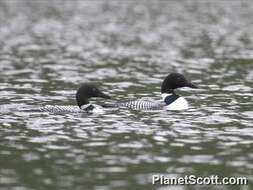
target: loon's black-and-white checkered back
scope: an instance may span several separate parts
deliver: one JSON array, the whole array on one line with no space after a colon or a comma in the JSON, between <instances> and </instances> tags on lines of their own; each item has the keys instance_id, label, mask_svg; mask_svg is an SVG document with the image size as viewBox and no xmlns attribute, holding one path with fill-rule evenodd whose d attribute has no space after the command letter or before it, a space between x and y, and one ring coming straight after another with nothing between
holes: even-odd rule
<instances>
[{"instance_id":1,"label":"loon's black-and-white checkered back","mask_svg":"<svg viewBox=\"0 0 253 190\"><path fill-rule=\"evenodd\" d=\"M46 105L45 107L40 108L40 111L45 112L60 113L81 113L86 112L82 110L77 106L57 106L59 105L54 106L50 105Z\"/></svg>"},{"instance_id":2,"label":"loon's black-and-white checkered back","mask_svg":"<svg viewBox=\"0 0 253 190\"><path fill-rule=\"evenodd\" d=\"M142 110L157 110L162 109L163 105L157 102L148 101L144 100L132 100L134 101L129 101L124 103L120 103L119 106L126 107L131 108L129 109Z\"/></svg>"}]
</instances>

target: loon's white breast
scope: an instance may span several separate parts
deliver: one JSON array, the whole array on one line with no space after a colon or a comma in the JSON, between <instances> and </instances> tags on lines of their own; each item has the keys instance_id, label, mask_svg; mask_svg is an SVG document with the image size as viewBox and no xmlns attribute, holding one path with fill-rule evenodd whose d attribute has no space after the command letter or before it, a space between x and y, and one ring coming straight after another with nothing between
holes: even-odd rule
<instances>
[{"instance_id":1,"label":"loon's white breast","mask_svg":"<svg viewBox=\"0 0 253 190\"><path fill-rule=\"evenodd\" d=\"M170 104L165 106L166 110L184 110L188 109L189 105L188 107L188 103L185 98L181 97L177 98L176 100Z\"/></svg>"},{"instance_id":2,"label":"loon's white breast","mask_svg":"<svg viewBox=\"0 0 253 190\"><path fill-rule=\"evenodd\" d=\"M181 97L177 95L166 93L164 93L161 95L163 100L167 105L165 107L166 110L185 110L189 108L188 103L185 98ZM166 98L167 100L169 97L170 101L171 102L166 102Z\"/></svg>"},{"instance_id":3,"label":"loon's white breast","mask_svg":"<svg viewBox=\"0 0 253 190\"><path fill-rule=\"evenodd\" d=\"M81 105L81 110L85 112L92 113L104 113L104 110L102 106L94 104L87 104L82 106ZM89 109L86 108L91 107L93 108L89 110Z\"/></svg>"}]
</instances>

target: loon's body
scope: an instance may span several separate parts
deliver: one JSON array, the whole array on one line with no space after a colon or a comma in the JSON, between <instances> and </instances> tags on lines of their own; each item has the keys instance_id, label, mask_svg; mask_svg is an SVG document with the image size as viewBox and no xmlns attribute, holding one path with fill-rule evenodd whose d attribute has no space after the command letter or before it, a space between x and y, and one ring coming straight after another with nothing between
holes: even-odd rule
<instances>
[{"instance_id":1,"label":"loon's body","mask_svg":"<svg viewBox=\"0 0 253 190\"><path fill-rule=\"evenodd\" d=\"M120 103L119 106L129 108L135 110L184 110L189 108L188 103L185 98L179 96L174 94L168 94L164 93L166 94L162 94L162 96L167 95L165 98L161 98L163 99L163 102L158 101L144 100L141 99L137 100L132 100L124 103ZM170 103L167 101L170 100ZM165 105L164 103L165 101Z\"/></svg>"},{"instance_id":2,"label":"loon's body","mask_svg":"<svg viewBox=\"0 0 253 190\"><path fill-rule=\"evenodd\" d=\"M48 105L44 107L40 108L40 111L46 112L61 113L91 113L89 112L99 113L103 112L102 106L98 105L91 104L89 103L89 99L95 97L99 97L107 99L111 98L109 96L103 93L98 89L94 86L88 84L84 84L77 90L76 97L76 101L78 106L61 106L57 105L53 106L52 105Z\"/></svg>"},{"instance_id":3,"label":"loon's body","mask_svg":"<svg viewBox=\"0 0 253 190\"><path fill-rule=\"evenodd\" d=\"M176 73L170 73L164 80L161 87L161 94L163 103L157 101L137 100L129 101L121 104L121 106L137 110L158 110L162 109L169 110L184 110L189 108L188 103L185 98L182 97L176 94L175 94L174 90L178 88L184 87L197 88L197 87L186 79L182 74Z\"/></svg>"}]
</instances>

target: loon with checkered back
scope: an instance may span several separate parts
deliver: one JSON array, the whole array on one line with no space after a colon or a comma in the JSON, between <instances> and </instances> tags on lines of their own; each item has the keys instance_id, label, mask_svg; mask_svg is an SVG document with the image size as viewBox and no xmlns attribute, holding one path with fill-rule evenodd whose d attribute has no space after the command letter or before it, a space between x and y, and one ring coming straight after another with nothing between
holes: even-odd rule
<instances>
[{"instance_id":1,"label":"loon with checkered back","mask_svg":"<svg viewBox=\"0 0 253 190\"><path fill-rule=\"evenodd\" d=\"M93 104L90 104L89 100L90 98L99 97L101 98L110 99L110 96L107 95L102 92L97 88L95 86L88 84L84 84L77 90L76 97L76 101L78 106L70 106L52 105L48 105L44 107L40 108L40 111L46 112L61 113L79 113L84 112L88 113L93 112L100 113L98 112L103 112L103 107L107 107L106 105L102 106Z\"/></svg>"},{"instance_id":2,"label":"loon with checkered back","mask_svg":"<svg viewBox=\"0 0 253 190\"><path fill-rule=\"evenodd\" d=\"M158 110L162 109L171 110L181 110L188 109L188 103L185 98L182 97L176 94L174 90L178 88L187 87L193 88L197 88L197 86L188 81L182 74L176 73L170 73L164 80L161 86L161 94L163 102L154 101L150 100L141 100L143 99L129 101L127 102L121 103L120 106L125 107L132 109L139 110Z\"/></svg>"}]
</instances>

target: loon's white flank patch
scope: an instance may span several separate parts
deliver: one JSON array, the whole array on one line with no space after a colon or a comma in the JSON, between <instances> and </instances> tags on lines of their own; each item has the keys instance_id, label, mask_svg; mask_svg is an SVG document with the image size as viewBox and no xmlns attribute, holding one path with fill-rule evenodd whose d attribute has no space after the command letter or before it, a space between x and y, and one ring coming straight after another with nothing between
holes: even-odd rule
<instances>
[{"instance_id":1,"label":"loon's white flank patch","mask_svg":"<svg viewBox=\"0 0 253 190\"><path fill-rule=\"evenodd\" d=\"M170 104L166 106L166 110L183 110L188 109L188 103L185 98L181 97L178 98L173 102Z\"/></svg>"}]
</instances>

